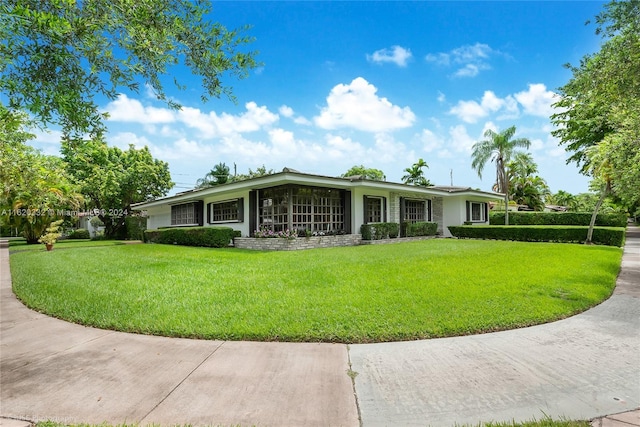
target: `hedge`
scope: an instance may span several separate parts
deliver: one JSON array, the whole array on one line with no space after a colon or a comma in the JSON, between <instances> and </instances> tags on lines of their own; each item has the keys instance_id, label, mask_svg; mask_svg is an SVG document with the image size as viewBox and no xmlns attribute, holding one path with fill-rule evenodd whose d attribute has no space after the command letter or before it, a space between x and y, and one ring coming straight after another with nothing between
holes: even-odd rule
<instances>
[{"instance_id":1,"label":"hedge","mask_svg":"<svg viewBox=\"0 0 640 427\"><path fill-rule=\"evenodd\" d=\"M453 236L459 238L466 238L539 242L583 243L586 239L588 230L588 226L494 226L491 225L487 226L452 226L448 227ZM620 227L595 227L592 239L593 243L611 246L623 247L625 238L625 229Z\"/></svg>"},{"instance_id":2,"label":"hedge","mask_svg":"<svg viewBox=\"0 0 640 427\"><path fill-rule=\"evenodd\" d=\"M72 231L67 235L67 239L90 239L91 237L89 231L85 229L77 229Z\"/></svg>"},{"instance_id":3,"label":"hedge","mask_svg":"<svg viewBox=\"0 0 640 427\"><path fill-rule=\"evenodd\" d=\"M590 224L592 213L584 212L579 213L571 212L509 212L509 225L564 225L587 226ZM627 222L627 218L625 214L598 214L596 220L596 226L613 227L625 227ZM490 225L505 225L504 212L490 212Z\"/></svg>"},{"instance_id":4,"label":"hedge","mask_svg":"<svg viewBox=\"0 0 640 427\"><path fill-rule=\"evenodd\" d=\"M182 228L170 228L154 230L144 230L144 241L148 243L174 244L188 246L214 247L216 248L227 247L234 237L239 237L240 233L229 227L186 227Z\"/></svg>"},{"instance_id":5,"label":"hedge","mask_svg":"<svg viewBox=\"0 0 640 427\"><path fill-rule=\"evenodd\" d=\"M397 238L399 234L400 228L400 224L392 222L386 223L377 223L363 224L361 227L361 234L363 240L378 240L392 238Z\"/></svg>"},{"instance_id":6,"label":"hedge","mask_svg":"<svg viewBox=\"0 0 640 427\"><path fill-rule=\"evenodd\" d=\"M428 236L432 236L436 234L437 230L437 223L427 222L417 222L413 223L405 222L401 225L403 230L402 235L405 237Z\"/></svg>"}]
</instances>

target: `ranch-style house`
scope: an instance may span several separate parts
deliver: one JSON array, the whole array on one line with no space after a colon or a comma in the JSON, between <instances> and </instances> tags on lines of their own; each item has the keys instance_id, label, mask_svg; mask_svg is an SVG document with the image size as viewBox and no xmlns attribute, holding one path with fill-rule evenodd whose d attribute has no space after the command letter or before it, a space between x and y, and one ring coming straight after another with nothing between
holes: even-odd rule
<instances>
[{"instance_id":1,"label":"ranch-style house","mask_svg":"<svg viewBox=\"0 0 640 427\"><path fill-rule=\"evenodd\" d=\"M256 230L267 229L275 231L296 230L319 234L359 234L362 224L386 222L420 222L425 221L437 223L437 234L446 237L452 236L447 227L464 223L489 224L489 202L503 199L500 193L478 191L467 187L439 186L423 187L368 179L362 176L342 177L332 177L309 174L286 168L282 172L246 180L233 182L202 189L195 189L164 198L135 205L132 209L146 212L148 230L168 227L227 226L239 231L243 237L252 237Z\"/></svg>"}]
</instances>

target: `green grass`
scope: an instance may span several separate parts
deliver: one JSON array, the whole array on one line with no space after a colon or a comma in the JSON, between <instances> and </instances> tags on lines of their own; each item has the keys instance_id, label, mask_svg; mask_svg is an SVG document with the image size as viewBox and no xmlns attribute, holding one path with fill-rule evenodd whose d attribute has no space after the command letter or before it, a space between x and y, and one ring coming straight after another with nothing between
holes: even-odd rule
<instances>
[{"instance_id":1,"label":"green grass","mask_svg":"<svg viewBox=\"0 0 640 427\"><path fill-rule=\"evenodd\" d=\"M111 246L124 244L124 241L110 240L100 240L78 239L67 239L65 240L60 240L54 244L54 250L87 247ZM35 251L46 252L45 244L32 244L28 245L24 239L9 240L10 253L11 252Z\"/></svg>"},{"instance_id":2,"label":"green grass","mask_svg":"<svg viewBox=\"0 0 640 427\"><path fill-rule=\"evenodd\" d=\"M230 340L318 341L355 343L419 339L480 333L534 325L566 317L585 310L610 296L619 270L622 252L621 248L565 244L436 239L416 242L289 252L269 252L183 247L168 245L132 245L14 253L10 259L15 293L28 306L66 320L102 328L157 335Z\"/></svg>"}]
</instances>

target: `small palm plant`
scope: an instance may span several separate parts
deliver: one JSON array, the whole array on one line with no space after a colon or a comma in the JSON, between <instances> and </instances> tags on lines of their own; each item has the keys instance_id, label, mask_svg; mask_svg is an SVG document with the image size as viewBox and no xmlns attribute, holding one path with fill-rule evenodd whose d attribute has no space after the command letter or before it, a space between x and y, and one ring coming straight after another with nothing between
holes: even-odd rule
<instances>
[{"instance_id":1,"label":"small palm plant","mask_svg":"<svg viewBox=\"0 0 640 427\"><path fill-rule=\"evenodd\" d=\"M45 244L48 251L52 250L54 244L61 235L60 230L63 220L59 220L51 223L47 229L46 227L45 233L38 240L38 242Z\"/></svg>"}]
</instances>

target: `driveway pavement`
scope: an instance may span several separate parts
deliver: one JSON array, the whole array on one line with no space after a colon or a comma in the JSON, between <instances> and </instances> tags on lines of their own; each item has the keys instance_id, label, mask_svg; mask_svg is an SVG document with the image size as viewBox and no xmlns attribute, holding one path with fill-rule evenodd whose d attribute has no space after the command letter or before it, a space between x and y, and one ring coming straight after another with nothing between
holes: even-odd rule
<instances>
[{"instance_id":1,"label":"driveway pavement","mask_svg":"<svg viewBox=\"0 0 640 427\"><path fill-rule=\"evenodd\" d=\"M361 345L208 341L154 337L87 328L45 316L25 308L12 293L7 248L0 248L0 425L6 427L46 419L67 423L111 423L288 426L400 426L425 425L449 427L465 423L539 419L546 416L588 419L616 414L593 422L598 427L640 425L640 321L640 230L630 227L620 275L614 295L599 306L568 319L535 327L482 335L421 341ZM354 387L349 371L357 372Z\"/></svg>"}]
</instances>

